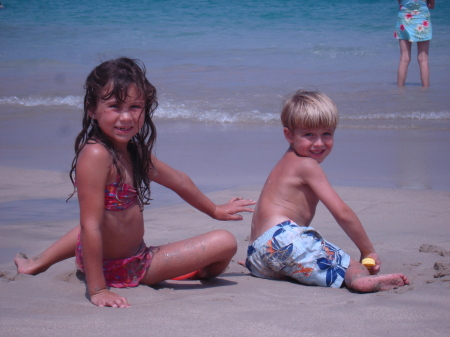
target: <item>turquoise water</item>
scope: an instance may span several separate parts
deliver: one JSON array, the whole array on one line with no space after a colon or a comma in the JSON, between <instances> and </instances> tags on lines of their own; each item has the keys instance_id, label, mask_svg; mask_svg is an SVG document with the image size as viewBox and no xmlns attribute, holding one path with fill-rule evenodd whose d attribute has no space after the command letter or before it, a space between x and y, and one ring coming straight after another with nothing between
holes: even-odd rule
<instances>
[{"instance_id":1,"label":"turquoise water","mask_svg":"<svg viewBox=\"0 0 450 337\"><path fill-rule=\"evenodd\" d=\"M235 146L240 150L232 155L229 147L225 151L228 155L210 166L214 175L202 181L205 176L194 167L185 168L207 190L228 187L233 184L261 184L285 144L282 138L273 152L257 156L265 139L271 139L264 146L268 147L279 139L271 136L279 124L278 115L284 97L299 88L317 89L326 93L336 102L341 114L341 129L337 137L336 155L326 162L332 183L357 186L404 187L450 190L448 175L450 168L450 56L450 1L438 1L431 13L434 31L430 52L431 86L428 90L421 90L417 61L412 60L405 89L397 89L396 77L399 55L398 41L393 37L398 6L396 0L300 1L265 0L191 1L180 0L154 1L83 0L79 1L4 0L0 15L0 165L30 167L67 171L72 158L73 139L79 129L84 80L90 70L102 60L123 56L139 58L146 64L149 78L158 89L160 105L155 118L162 126L158 143L161 149L172 141L190 143L192 152L200 146L196 139L185 141L190 134L212 129L224 140L218 147ZM227 177L227 186L216 186L213 177L218 174ZM225 158L231 157L240 166L233 169ZM245 151L252 151L252 162L247 165ZM177 136L186 138L173 140L171 129L177 129ZM174 163L179 169L190 157ZM239 139L247 131L251 140ZM232 172L240 172L241 181ZM215 136L209 133L208 143ZM226 138L233 134L233 142Z\"/></svg>"},{"instance_id":2,"label":"turquoise water","mask_svg":"<svg viewBox=\"0 0 450 337\"><path fill-rule=\"evenodd\" d=\"M397 1L350 0L340 4L330 0L313 2L270 0L264 1L67 1L3 1L5 8L0 11L0 109L7 112L32 106L48 107L52 106L80 108L82 99L82 83L87 73L102 60L124 55L143 60L148 68L149 78L159 89L161 105L157 114L158 118L221 122L277 123L279 107L284 96L301 87L317 89L328 93L337 103L343 117L343 125L351 127L449 127L450 121L448 98L450 71L449 3L439 1L432 13L434 31L430 57L432 88L426 92L420 91L420 81L416 62L411 63L406 92L395 87L399 45L393 35L397 11Z\"/></svg>"}]
</instances>

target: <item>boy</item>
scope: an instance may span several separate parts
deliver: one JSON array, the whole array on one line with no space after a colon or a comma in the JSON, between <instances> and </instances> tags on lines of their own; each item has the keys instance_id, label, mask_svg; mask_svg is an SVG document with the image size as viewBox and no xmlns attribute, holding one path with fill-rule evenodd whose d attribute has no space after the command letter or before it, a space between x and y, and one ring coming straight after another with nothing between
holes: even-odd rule
<instances>
[{"instance_id":1,"label":"boy","mask_svg":"<svg viewBox=\"0 0 450 337\"><path fill-rule=\"evenodd\" d=\"M269 175L263 188L252 219L251 232L246 266L254 276L273 279L294 279L303 284L338 288L345 283L348 288L360 292L372 292L390 289L409 284L407 277L402 274L375 275L380 271L380 260L374 248L356 214L343 202L329 183L324 172L319 165L331 152L333 145L333 137L338 121L338 114L336 106L326 95L317 92L297 91L285 104L281 116L285 137L290 147ZM369 270L336 246L328 242L313 228L309 226L314 216L319 200L325 205L345 232L360 250L361 258L372 257L377 264Z\"/></svg>"}]
</instances>

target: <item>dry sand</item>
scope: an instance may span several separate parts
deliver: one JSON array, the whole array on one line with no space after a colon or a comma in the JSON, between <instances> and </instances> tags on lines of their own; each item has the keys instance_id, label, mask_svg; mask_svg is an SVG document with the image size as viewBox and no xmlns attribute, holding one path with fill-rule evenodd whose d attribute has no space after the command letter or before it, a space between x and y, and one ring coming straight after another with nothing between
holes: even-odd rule
<instances>
[{"instance_id":1,"label":"dry sand","mask_svg":"<svg viewBox=\"0 0 450 337\"><path fill-rule=\"evenodd\" d=\"M149 207L145 210L146 230L145 240L148 244L157 245L199 234L217 228L229 229L238 239L239 250L228 270L218 278L206 282L194 281L168 281L154 287L141 286L130 289L118 289L117 292L127 297L131 304L129 309L97 308L86 299L84 283L77 277L73 258L53 266L46 272L36 276L17 275L13 261L14 254L21 251L30 255L38 253L78 222L76 218L46 221L24 218L18 223L1 222L0 253L1 293L0 336L133 336L394 336L448 336L450 329L450 225L450 192L403 189L350 188L340 187L338 191L344 199L358 214L381 257L383 273L400 272L407 274L411 281L411 285L381 293L357 294L344 289L332 289L304 286L293 283L253 278L237 261L245 257L251 215L247 214L242 222L218 222L182 203L168 207ZM1 203L56 199L62 203L71 187L66 175L54 172L0 167ZM340 246L357 259L357 250L323 207L319 208L313 225L330 241ZM208 194L217 203L225 202L234 195L257 199L261 186L247 186Z\"/></svg>"}]
</instances>

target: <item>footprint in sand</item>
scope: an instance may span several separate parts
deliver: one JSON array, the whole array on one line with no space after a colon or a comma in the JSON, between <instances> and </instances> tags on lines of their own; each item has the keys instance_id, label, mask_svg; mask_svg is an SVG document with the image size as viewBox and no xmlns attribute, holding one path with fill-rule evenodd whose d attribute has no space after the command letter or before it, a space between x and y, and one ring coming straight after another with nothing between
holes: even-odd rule
<instances>
[{"instance_id":1,"label":"footprint in sand","mask_svg":"<svg viewBox=\"0 0 450 337\"><path fill-rule=\"evenodd\" d=\"M22 277L27 277L28 275L21 276L24 274L19 274L7 271L0 271L0 279L7 282L14 281L21 278Z\"/></svg>"},{"instance_id":2,"label":"footprint in sand","mask_svg":"<svg viewBox=\"0 0 450 337\"><path fill-rule=\"evenodd\" d=\"M446 262L435 262L434 267L435 271L434 278L442 282L450 282L450 278L445 276L450 276L450 263ZM436 253L441 256L444 257L450 256L450 252L443 248L439 246L431 244L422 244L419 249L420 252L432 253ZM430 280L426 282L431 284L435 280Z\"/></svg>"},{"instance_id":3,"label":"footprint in sand","mask_svg":"<svg viewBox=\"0 0 450 337\"><path fill-rule=\"evenodd\" d=\"M436 262L434 265L434 269L437 270L437 271L434 276L435 278L439 278L450 275L450 263L446 263Z\"/></svg>"},{"instance_id":4,"label":"footprint in sand","mask_svg":"<svg viewBox=\"0 0 450 337\"><path fill-rule=\"evenodd\" d=\"M441 256L445 257L446 256L450 256L450 252L439 246L431 244L422 244L419 249L419 252L433 253L437 253Z\"/></svg>"}]
</instances>

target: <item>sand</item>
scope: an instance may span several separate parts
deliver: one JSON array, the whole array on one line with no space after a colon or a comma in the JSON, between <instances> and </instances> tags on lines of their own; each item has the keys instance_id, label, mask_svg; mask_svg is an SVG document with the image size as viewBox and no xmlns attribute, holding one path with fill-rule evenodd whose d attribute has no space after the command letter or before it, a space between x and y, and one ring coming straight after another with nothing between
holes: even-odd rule
<instances>
[{"instance_id":1,"label":"sand","mask_svg":"<svg viewBox=\"0 0 450 337\"><path fill-rule=\"evenodd\" d=\"M60 213L46 222L40 215L19 217L13 222L2 221L0 241L0 291L2 304L0 311L0 336L24 336L30 334L41 336L132 336L340 336L448 336L449 328L450 263L449 218L450 193L446 191L344 187L338 187L337 191L360 217L382 260L382 273L403 272L411 279L411 285L380 293L358 294L347 290L303 286L293 283L253 278L237 261L245 257L251 214L246 214L241 222L221 222L213 220L182 202L167 206L150 206L145 209L146 231L145 240L148 244L157 245L199 234L218 228L228 229L237 237L238 252L226 272L218 278L208 281L167 281L153 287L141 286L130 289L118 289L117 292L127 297L131 304L129 309L97 308L88 301L85 294L85 284L77 276L73 258L62 262L37 276L17 275L13 261L14 254L20 251L32 255L41 251L62 234L77 224L76 216ZM0 170L1 204L6 205L34 200L56 200L63 204L71 185L64 174L44 170L18 169L2 166ZM312 224L328 239L358 259L357 249L322 206ZM234 195L257 199L261 185L252 185L208 193L209 197L217 203L225 202Z\"/></svg>"}]
</instances>

